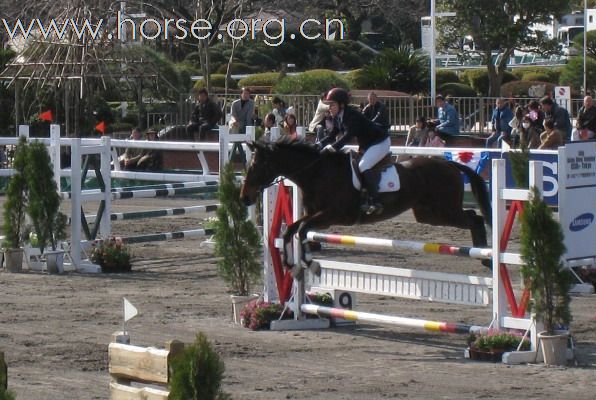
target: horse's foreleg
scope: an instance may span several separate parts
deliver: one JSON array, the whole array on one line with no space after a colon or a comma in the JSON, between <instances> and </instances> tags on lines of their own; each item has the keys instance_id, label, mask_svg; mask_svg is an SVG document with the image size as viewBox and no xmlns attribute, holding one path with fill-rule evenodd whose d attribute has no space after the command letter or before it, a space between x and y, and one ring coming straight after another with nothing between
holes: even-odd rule
<instances>
[{"instance_id":1,"label":"horse's foreleg","mask_svg":"<svg viewBox=\"0 0 596 400\"><path fill-rule=\"evenodd\" d=\"M319 211L311 216L311 217L302 221L298 230L299 239L302 247L302 260L307 267L315 274L320 275L321 271L321 268L319 263L313 260L313 258L309 243L306 237L307 234L311 229L328 225L327 214L323 211Z\"/></svg>"},{"instance_id":2,"label":"horse's foreleg","mask_svg":"<svg viewBox=\"0 0 596 400\"><path fill-rule=\"evenodd\" d=\"M477 213L473 210L464 210L464 212L468 217L470 221L470 231L471 231L473 247L484 248L488 247L487 234L483 216L475 214ZM481 261L482 265L483 265L492 269L492 260L485 260L487 259Z\"/></svg>"}]
</instances>

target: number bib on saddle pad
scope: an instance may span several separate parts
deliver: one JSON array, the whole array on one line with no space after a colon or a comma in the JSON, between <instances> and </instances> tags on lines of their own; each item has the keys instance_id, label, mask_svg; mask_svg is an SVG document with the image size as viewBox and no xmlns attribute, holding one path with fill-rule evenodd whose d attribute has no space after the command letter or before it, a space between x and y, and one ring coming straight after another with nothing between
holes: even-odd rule
<instances>
[{"instance_id":1,"label":"number bib on saddle pad","mask_svg":"<svg viewBox=\"0 0 596 400\"><path fill-rule=\"evenodd\" d=\"M379 193L392 192L397 192L400 188L400 182L396 167L391 163L390 163L382 167L381 177L379 185ZM357 166L358 162L354 158L354 154L350 151L350 164L352 171L352 181L353 185L356 190L361 190L361 181ZM378 165L373 168L379 168Z\"/></svg>"}]
</instances>

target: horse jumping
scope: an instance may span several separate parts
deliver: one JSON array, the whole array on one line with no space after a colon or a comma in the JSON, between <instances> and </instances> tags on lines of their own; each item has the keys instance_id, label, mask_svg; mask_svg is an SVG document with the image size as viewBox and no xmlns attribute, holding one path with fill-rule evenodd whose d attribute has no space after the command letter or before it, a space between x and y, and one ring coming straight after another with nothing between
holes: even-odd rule
<instances>
[{"instance_id":1,"label":"horse jumping","mask_svg":"<svg viewBox=\"0 0 596 400\"><path fill-rule=\"evenodd\" d=\"M483 178L471 169L458 163L437 158L417 157L407 161L393 164L398 173L401 187L397 192L381 193L380 199L384 211L378 215L367 215L360 211L361 192L353 187L349 155L341 152L320 155L318 146L304 141L282 141L274 143L248 143L254 154L241 191L241 198L246 205L254 204L258 194L279 176L283 176L295 182L303 192L303 201L306 214L289 226L284 235L284 263L296 276L290 249L291 239L297 232L302 246L302 260L314 273L321 269L313 259L306 236L309 230L325 229L333 225L354 225L358 223L371 223L391 218L412 209L417 222L433 225L448 226L471 230L473 247L487 247L487 236L484 222L491 223L491 208L489 195ZM462 171L469 178L473 194L484 218L471 209L463 210L464 185L461 175ZM489 260L482 260L484 265L489 265Z\"/></svg>"}]
</instances>

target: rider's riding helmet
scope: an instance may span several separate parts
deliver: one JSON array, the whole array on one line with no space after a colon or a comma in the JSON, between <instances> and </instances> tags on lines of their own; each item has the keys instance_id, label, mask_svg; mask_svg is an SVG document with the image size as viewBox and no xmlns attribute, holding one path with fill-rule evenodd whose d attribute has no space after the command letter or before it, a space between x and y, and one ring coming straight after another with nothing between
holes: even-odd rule
<instances>
[{"instance_id":1,"label":"rider's riding helmet","mask_svg":"<svg viewBox=\"0 0 596 400\"><path fill-rule=\"evenodd\" d=\"M342 104L346 105L349 103L349 99L350 95L349 94L345 89L339 88L334 88L330 90L329 91L325 97L325 101L326 103L333 102L337 102L338 104Z\"/></svg>"}]
</instances>

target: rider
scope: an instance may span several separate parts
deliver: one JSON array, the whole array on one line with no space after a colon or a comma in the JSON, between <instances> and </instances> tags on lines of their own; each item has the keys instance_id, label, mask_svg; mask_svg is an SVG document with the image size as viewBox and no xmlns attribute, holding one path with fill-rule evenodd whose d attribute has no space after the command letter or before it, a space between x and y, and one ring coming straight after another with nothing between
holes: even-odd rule
<instances>
[{"instance_id":1,"label":"rider","mask_svg":"<svg viewBox=\"0 0 596 400\"><path fill-rule=\"evenodd\" d=\"M358 166L363 178L364 186L367 190L369 198L362 206L362 210L368 214L381 214L383 207L379 198L378 187L380 172L371 169L390 152L390 139L388 133L365 117L362 113L349 105L349 93L341 88L333 88L326 95L325 102L329 104L329 110L335 122L335 128L331 134L321 141L322 152L334 152L340 150L351 138L356 137L359 145L359 150L363 153ZM343 134L342 138L335 140L338 134Z\"/></svg>"}]
</instances>

